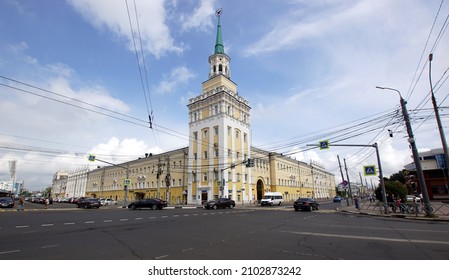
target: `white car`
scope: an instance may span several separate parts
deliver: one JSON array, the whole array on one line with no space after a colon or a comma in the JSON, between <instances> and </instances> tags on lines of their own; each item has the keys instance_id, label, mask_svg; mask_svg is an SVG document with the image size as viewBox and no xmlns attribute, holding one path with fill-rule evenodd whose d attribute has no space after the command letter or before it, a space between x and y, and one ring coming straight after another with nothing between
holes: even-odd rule
<instances>
[{"instance_id":1,"label":"white car","mask_svg":"<svg viewBox=\"0 0 449 280\"><path fill-rule=\"evenodd\" d=\"M109 198L107 199L103 199L100 201L103 206L106 205L116 205L116 201L113 200Z\"/></svg>"},{"instance_id":2,"label":"white car","mask_svg":"<svg viewBox=\"0 0 449 280\"><path fill-rule=\"evenodd\" d=\"M420 197L419 197L412 195L407 195L406 197L406 201L409 202L413 202L415 198L416 203L417 202L420 202Z\"/></svg>"}]
</instances>

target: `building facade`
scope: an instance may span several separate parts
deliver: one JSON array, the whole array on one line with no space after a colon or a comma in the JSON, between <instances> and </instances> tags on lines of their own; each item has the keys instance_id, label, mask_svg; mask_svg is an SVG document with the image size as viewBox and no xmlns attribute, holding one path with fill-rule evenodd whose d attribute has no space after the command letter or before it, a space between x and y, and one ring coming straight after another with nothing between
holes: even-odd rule
<instances>
[{"instance_id":1,"label":"building facade","mask_svg":"<svg viewBox=\"0 0 449 280\"><path fill-rule=\"evenodd\" d=\"M250 103L238 93L237 86L231 79L231 59L224 50L220 20L219 17L214 52L208 59L209 67L208 79L202 83L202 90L199 95L189 100L188 108L189 128L189 146L157 155L148 154L132 161L96 169L86 173L85 193L81 194L82 188L72 187L74 180L69 176L66 195L112 198L120 203L150 197L165 199L171 204L187 204L200 205L208 200L220 197L230 197L238 204L252 204L260 200L267 191L282 192L286 201L292 201L299 197L325 198L334 196L336 192L334 175L326 171L323 167L316 164L309 164L275 153L251 147L250 118ZM250 163L250 159L254 161L254 167ZM79 191L70 191L75 188Z\"/></svg>"}]
</instances>

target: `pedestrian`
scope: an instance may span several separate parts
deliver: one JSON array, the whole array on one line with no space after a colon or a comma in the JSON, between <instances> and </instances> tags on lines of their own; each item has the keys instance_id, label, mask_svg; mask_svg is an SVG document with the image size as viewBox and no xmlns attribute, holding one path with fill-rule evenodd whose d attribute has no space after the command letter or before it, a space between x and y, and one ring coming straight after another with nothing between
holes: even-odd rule
<instances>
[{"instance_id":1,"label":"pedestrian","mask_svg":"<svg viewBox=\"0 0 449 280\"><path fill-rule=\"evenodd\" d=\"M356 209L359 210L360 210L360 204L359 197L357 196L354 197L355 205Z\"/></svg>"},{"instance_id":2,"label":"pedestrian","mask_svg":"<svg viewBox=\"0 0 449 280\"><path fill-rule=\"evenodd\" d=\"M48 209L49 202L49 198L47 197L44 202L45 204L45 209Z\"/></svg>"},{"instance_id":3,"label":"pedestrian","mask_svg":"<svg viewBox=\"0 0 449 280\"><path fill-rule=\"evenodd\" d=\"M24 209L24 199L21 195L21 197L19 197L19 207L18 211L23 211Z\"/></svg>"}]
</instances>

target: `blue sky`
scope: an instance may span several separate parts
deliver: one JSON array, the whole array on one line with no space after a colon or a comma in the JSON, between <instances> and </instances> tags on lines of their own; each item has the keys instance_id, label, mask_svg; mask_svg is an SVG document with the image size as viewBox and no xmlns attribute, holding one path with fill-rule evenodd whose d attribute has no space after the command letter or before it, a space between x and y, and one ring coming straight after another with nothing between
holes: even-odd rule
<instances>
[{"instance_id":1,"label":"blue sky","mask_svg":"<svg viewBox=\"0 0 449 280\"><path fill-rule=\"evenodd\" d=\"M377 90L374 86L385 86L400 90L411 113L418 149L425 150L441 147L436 123L430 110L427 55L433 52L432 81L437 84L435 94L440 106L447 106L447 72L449 57L449 42L444 23L449 13L449 4L438 0L367 0L363 1L333 0L310 1L300 0L246 0L161 1L105 0L30 1L6 0L0 2L0 115L2 122L0 133L0 179L9 179L8 162L17 159L17 178L25 181L26 187L34 189L50 185L54 173L59 170L73 170L89 164L85 156L90 153L116 163L136 158L147 152L158 153L188 145L188 100L201 92L201 85L208 77L208 57L213 53L217 21L215 9L224 8L221 20L225 51L231 58L231 78L238 86L239 94L250 102L252 140L253 146L286 154L306 162L313 160L321 163L339 179L337 155L346 160L353 180L358 180L363 165L377 163L372 149L335 147L322 151L306 146L322 140L343 144L366 144L379 143L384 175L388 176L412 161L405 129L398 114L399 98L397 92ZM145 64L148 81L144 78L142 87L130 24L130 18L134 32L141 70ZM146 123L149 111L153 111L155 129L150 129ZM394 137L388 137L388 129L394 130Z\"/></svg>"}]
</instances>

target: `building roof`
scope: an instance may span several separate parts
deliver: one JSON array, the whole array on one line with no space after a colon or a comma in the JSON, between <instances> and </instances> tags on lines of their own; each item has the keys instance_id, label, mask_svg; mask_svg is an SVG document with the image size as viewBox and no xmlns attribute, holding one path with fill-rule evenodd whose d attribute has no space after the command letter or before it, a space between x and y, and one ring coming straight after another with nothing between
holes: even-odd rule
<instances>
[{"instance_id":1,"label":"building roof","mask_svg":"<svg viewBox=\"0 0 449 280\"><path fill-rule=\"evenodd\" d=\"M215 50L214 54L225 54L224 50L224 46L222 36L220 21L220 15L218 15L218 20L217 33L215 46Z\"/></svg>"}]
</instances>

